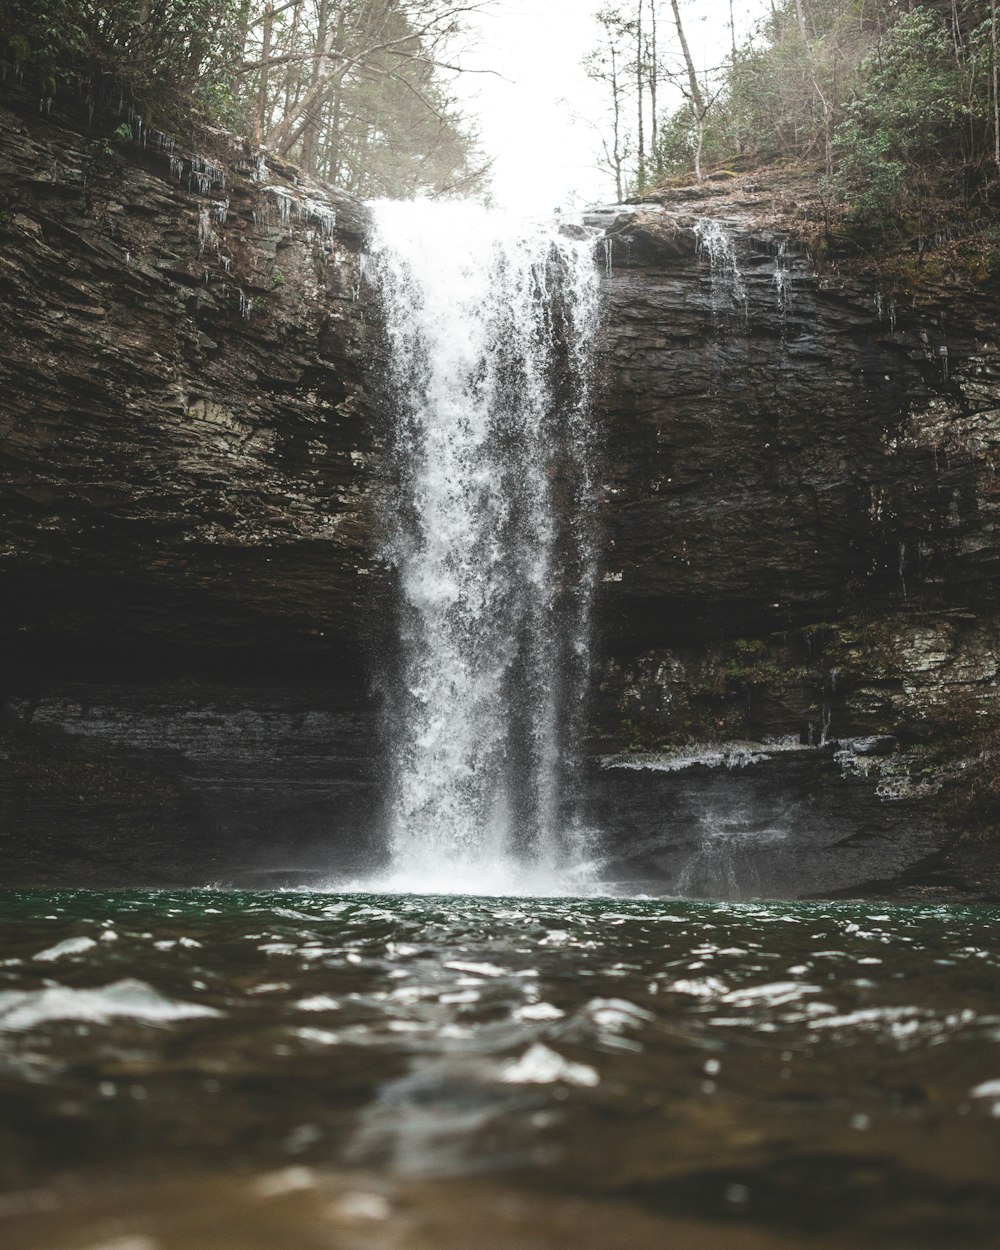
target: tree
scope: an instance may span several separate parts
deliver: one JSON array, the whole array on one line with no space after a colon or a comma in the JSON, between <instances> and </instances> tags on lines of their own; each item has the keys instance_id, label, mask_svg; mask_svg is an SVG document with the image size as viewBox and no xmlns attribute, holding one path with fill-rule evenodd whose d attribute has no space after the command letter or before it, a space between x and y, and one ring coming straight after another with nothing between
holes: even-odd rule
<instances>
[{"instance_id":1,"label":"tree","mask_svg":"<svg viewBox=\"0 0 1000 1250\"><path fill-rule=\"evenodd\" d=\"M617 202L622 202L625 196L627 163L631 154L631 144L625 121L625 106L628 94L624 69L628 57L627 46L629 23L620 11L608 6L597 12L596 20L601 30L601 42L596 50L589 54L584 63L586 73L591 79L606 85L610 99L610 140L606 135L602 135L603 165L614 177Z\"/></svg>"},{"instance_id":2,"label":"tree","mask_svg":"<svg viewBox=\"0 0 1000 1250\"><path fill-rule=\"evenodd\" d=\"M674 38L666 48L662 33L660 0L620 0L616 5L607 5L596 15L601 32L600 46L584 61L589 75L609 88L609 133L602 136L603 164L614 175L618 198L631 191L642 195L651 180L658 181L678 163L681 153L690 154L697 176L700 180L707 122L718 92L718 69L697 68L689 45L677 0L669 0ZM666 86L685 100L685 120L661 115L662 87ZM684 138L690 129L691 143ZM635 118L630 128L628 116Z\"/></svg>"},{"instance_id":3,"label":"tree","mask_svg":"<svg viewBox=\"0 0 1000 1250\"><path fill-rule=\"evenodd\" d=\"M679 43L687 77L687 88L682 90L687 100L694 122L696 138L694 154L694 171L697 181L702 181L702 170L701 165L704 146L706 124L713 101L702 88L698 80L698 75L684 30L679 9L678 0L670 0Z\"/></svg>"},{"instance_id":4,"label":"tree","mask_svg":"<svg viewBox=\"0 0 1000 1250\"><path fill-rule=\"evenodd\" d=\"M475 185L485 172L473 134L448 90L448 78L457 71L448 54L463 17L491 0L122 0L110 5L87 0L0 0L0 37L16 60L36 75L44 93L54 94L60 74L80 72L121 92L161 129L180 128L194 107L206 119L244 131L309 172L341 181L349 189L387 194L436 193Z\"/></svg>"},{"instance_id":5,"label":"tree","mask_svg":"<svg viewBox=\"0 0 1000 1250\"><path fill-rule=\"evenodd\" d=\"M996 0L775 0L756 36L736 51L724 73L721 93L703 129L706 159L725 159L736 150L767 161L777 156L808 162L821 159L827 192L839 198L855 223L918 237L939 232L953 216L982 210L987 225L1000 192L1000 76ZM692 118L673 118L664 129L665 168L680 168L689 126L696 142Z\"/></svg>"},{"instance_id":6,"label":"tree","mask_svg":"<svg viewBox=\"0 0 1000 1250\"><path fill-rule=\"evenodd\" d=\"M962 127L964 87L961 65L956 62L950 35L929 10L920 7L902 15L885 36L875 41L863 63L864 79L836 135L837 163L836 181L842 193L851 200L856 214L875 224L897 215L917 170L948 160L945 146Z\"/></svg>"},{"instance_id":7,"label":"tree","mask_svg":"<svg viewBox=\"0 0 1000 1250\"><path fill-rule=\"evenodd\" d=\"M419 191L438 193L477 181L475 141L448 93L442 71L455 69L448 58L449 44L459 28L461 16L482 5L443 0L291 0L280 8L266 6L259 22L251 26L250 51L240 70L250 80L257 79L257 131L270 149L295 160L304 168L362 193L404 194ZM394 178L382 156L392 151L398 159L398 176Z\"/></svg>"}]
</instances>

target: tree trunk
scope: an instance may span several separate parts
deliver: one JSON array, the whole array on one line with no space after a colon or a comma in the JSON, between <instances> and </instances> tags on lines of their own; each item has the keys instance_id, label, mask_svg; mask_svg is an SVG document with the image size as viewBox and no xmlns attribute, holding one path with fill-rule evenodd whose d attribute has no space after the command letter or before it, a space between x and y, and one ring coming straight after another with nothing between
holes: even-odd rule
<instances>
[{"instance_id":1,"label":"tree trunk","mask_svg":"<svg viewBox=\"0 0 1000 1250\"><path fill-rule=\"evenodd\" d=\"M687 73L690 93L689 99L697 130L697 143L695 155L695 175L698 182L702 181L701 160L704 143L704 131L708 108L704 94L698 81L697 73L683 27L679 9L678 0L670 0Z\"/></svg>"},{"instance_id":2,"label":"tree trunk","mask_svg":"<svg viewBox=\"0 0 1000 1250\"><path fill-rule=\"evenodd\" d=\"M998 71L997 42L997 11L996 0L991 0L991 49L993 97L994 143L994 155L996 163L1000 168L1000 92L997 87L1000 83L1000 71Z\"/></svg>"},{"instance_id":3,"label":"tree trunk","mask_svg":"<svg viewBox=\"0 0 1000 1250\"><path fill-rule=\"evenodd\" d=\"M310 90L314 90L326 81L333 34L329 20L329 0L320 0L317 17L316 49L319 54L313 63ZM309 173L316 173L318 144L322 111L322 92L318 91L313 105L308 110L306 124L302 130L302 144L301 165Z\"/></svg>"},{"instance_id":4,"label":"tree trunk","mask_svg":"<svg viewBox=\"0 0 1000 1250\"><path fill-rule=\"evenodd\" d=\"M796 17L799 30L803 42L808 42L808 36L802 0L795 0L795 5Z\"/></svg>"},{"instance_id":5,"label":"tree trunk","mask_svg":"<svg viewBox=\"0 0 1000 1250\"><path fill-rule=\"evenodd\" d=\"M658 116L657 111L657 86L659 71L658 58L656 0L650 0L650 27L651 31L649 81L651 116L651 149L655 165L657 180L661 179L663 174L663 162L659 144Z\"/></svg>"},{"instance_id":6,"label":"tree trunk","mask_svg":"<svg viewBox=\"0 0 1000 1250\"><path fill-rule=\"evenodd\" d=\"M287 114L292 106L293 91L296 95L299 88L298 76L293 66L289 65L286 69L283 114ZM296 3L293 8L291 29L288 38L288 49L293 50L297 46L299 22L302 8L301 3Z\"/></svg>"},{"instance_id":7,"label":"tree trunk","mask_svg":"<svg viewBox=\"0 0 1000 1250\"><path fill-rule=\"evenodd\" d=\"M735 67L737 56L737 46L735 30L734 5L734 0L729 0L729 8L731 39L731 64Z\"/></svg>"},{"instance_id":8,"label":"tree trunk","mask_svg":"<svg viewBox=\"0 0 1000 1250\"><path fill-rule=\"evenodd\" d=\"M269 0L265 6L262 22L261 70L256 114L255 139L258 145L263 143L267 137L268 121L268 88L269 68L267 63L270 56L273 27L273 0Z\"/></svg>"},{"instance_id":9,"label":"tree trunk","mask_svg":"<svg viewBox=\"0 0 1000 1250\"><path fill-rule=\"evenodd\" d=\"M639 0L636 27L636 60L637 116L637 142L638 148L637 189L641 195L645 190L645 178L644 103L643 31L643 1Z\"/></svg>"}]
</instances>

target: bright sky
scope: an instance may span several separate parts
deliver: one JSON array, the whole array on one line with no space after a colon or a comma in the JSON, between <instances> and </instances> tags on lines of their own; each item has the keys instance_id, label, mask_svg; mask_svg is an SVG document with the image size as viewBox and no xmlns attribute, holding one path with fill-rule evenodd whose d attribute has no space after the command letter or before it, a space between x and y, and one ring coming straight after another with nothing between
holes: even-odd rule
<instances>
[{"instance_id":1,"label":"bright sky","mask_svg":"<svg viewBox=\"0 0 1000 1250\"><path fill-rule=\"evenodd\" d=\"M606 92L586 78L581 62L600 38L594 15L602 0L496 0L485 12L469 19L470 37L460 61L464 68L497 70L502 77L479 73L462 75L457 86L470 111L479 114L483 149L497 160L493 172L496 203L512 210L549 212L558 207L568 211L588 203L614 200L613 181L596 167L600 148L599 131L607 106ZM681 11L693 56L699 65L718 65L730 46L729 0L683 0ZM737 37L740 41L764 12L767 0L735 0ZM660 5L659 42L666 51L677 45L669 2ZM661 86L661 96L668 105L667 92Z\"/></svg>"}]
</instances>

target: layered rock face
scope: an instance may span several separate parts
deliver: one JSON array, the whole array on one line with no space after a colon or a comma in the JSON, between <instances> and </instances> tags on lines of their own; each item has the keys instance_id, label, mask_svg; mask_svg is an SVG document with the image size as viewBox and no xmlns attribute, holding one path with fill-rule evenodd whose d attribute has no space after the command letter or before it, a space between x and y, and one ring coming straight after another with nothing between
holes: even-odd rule
<instances>
[{"instance_id":1,"label":"layered rock face","mask_svg":"<svg viewBox=\"0 0 1000 1250\"><path fill-rule=\"evenodd\" d=\"M891 297L849 278L816 274L788 237L756 231L748 217L712 229L673 207L617 219L606 350L608 564L605 576L605 640L621 707L649 715L652 735L697 732L699 712L684 693L716 694L721 719L730 724L725 692L752 693L740 720L747 731L856 734L914 728L937 699L953 701L959 690L985 707L992 701L1000 656L997 606L1000 422L1000 364L993 295L956 292L947 302L897 307Z\"/></svg>"},{"instance_id":2,"label":"layered rock face","mask_svg":"<svg viewBox=\"0 0 1000 1250\"><path fill-rule=\"evenodd\" d=\"M72 99L42 116L35 101L8 86L0 119L0 228L5 298L0 310L1 639L7 659L0 801L9 881L244 882L363 868L378 824L377 675L392 628L375 534L380 419L372 398L381 342L363 275L364 208L326 189L306 186L223 135L120 145ZM782 829L809 825L818 865L853 838L858 858L819 875L817 890L842 890L907 874L989 893L983 858L959 868L951 847L969 808L946 809L965 776L989 794L979 742L993 732L1000 641L997 455L1000 436L1000 363L993 294L954 289L905 305L865 276L816 272L787 229L763 228L768 190L742 188L595 217L607 230L607 315L598 368L604 558L598 607L592 747L591 804L613 844L617 877L710 893L714 850L696 837L701 812L716 812L737 841L724 871L745 859L742 836L770 835L772 879L737 882L732 892L811 892ZM774 814L785 776L794 820ZM725 743L775 739L779 746L747 751Z\"/></svg>"},{"instance_id":3,"label":"layered rock face","mask_svg":"<svg viewBox=\"0 0 1000 1250\"><path fill-rule=\"evenodd\" d=\"M839 826L844 814L869 843L845 873L856 885L908 872L911 879L995 893L998 873L988 850L974 863L951 843L956 830L974 824L980 838L995 831L997 675L1000 664L996 467L1000 450L1000 352L995 335L997 294L965 287L903 301L852 266L819 274L788 231L760 228L772 196L769 187L690 189L609 220L609 308L605 354L607 564L603 590L603 657L597 717L607 745L634 753L608 759L604 785L620 797L632 782L626 771L644 759L645 815L632 823L638 844L659 858L666 881L676 886L694 821L675 814L692 807L689 791L729 794L727 870L770 838L802 873L804 860L851 844ZM721 765L761 771L774 794L777 765L794 760L788 796L811 766L812 825L802 809L782 820L759 797L732 798L755 782L717 776ZM733 740L814 747L814 759L748 750ZM822 890L832 889L841 865L816 870ZM902 844L879 825L887 819L909 827ZM787 891L787 868L775 869L772 889ZM711 836L698 854L711 860Z\"/></svg>"},{"instance_id":4,"label":"layered rock face","mask_svg":"<svg viewBox=\"0 0 1000 1250\"><path fill-rule=\"evenodd\" d=\"M26 95L10 90L0 114L4 302L0 308L0 389L0 486L4 524L0 569L4 590L3 647L30 660L41 649L47 667L59 653L134 654L142 668L151 650L194 651L213 657L241 649L317 656L357 652L371 564L364 464L374 442L367 412L362 368L370 352L357 255L365 225L357 202L297 184L224 135L202 134L194 147L148 131L120 151L105 136L115 119L91 127L83 103L67 97L45 116Z\"/></svg>"},{"instance_id":5,"label":"layered rock face","mask_svg":"<svg viewBox=\"0 0 1000 1250\"><path fill-rule=\"evenodd\" d=\"M202 133L187 143L142 130L126 145L111 138L119 117L90 118L84 102L66 95L45 113L9 77L0 106L0 268L5 293L0 309L0 640L5 660L0 748L0 822L6 883L179 884L215 880L260 884L276 866L293 882L304 864L321 876L334 839L345 864L369 832L375 801L370 656L378 637L368 464L378 434L365 389L374 349L370 313L359 267L365 213L356 200L302 183L223 134Z\"/></svg>"}]
</instances>

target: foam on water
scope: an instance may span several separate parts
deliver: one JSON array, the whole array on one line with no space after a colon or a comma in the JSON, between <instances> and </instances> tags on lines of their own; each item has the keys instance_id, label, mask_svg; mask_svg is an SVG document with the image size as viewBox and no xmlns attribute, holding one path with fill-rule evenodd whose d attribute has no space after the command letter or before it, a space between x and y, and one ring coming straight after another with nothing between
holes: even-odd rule
<instances>
[{"instance_id":1,"label":"foam on water","mask_svg":"<svg viewBox=\"0 0 1000 1250\"><path fill-rule=\"evenodd\" d=\"M386 398L390 421L383 554L397 576L400 647L397 667L388 684L390 772L387 820L392 866L378 888L419 892L547 894L578 891L586 885L586 840L569 797L587 672L595 552L588 519L592 511L591 436L587 406L589 347L597 319L599 279L592 239L570 237L552 223L514 219L467 204L376 203L368 269L383 302L387 339Z\"/></svg>"},{"instance_id":2,"label":"foam on water","mask_svg":"<svg viewBox=\"0 0 1000 1250\"><path fill-rule=\"evenodd\" d=\"M41 1024L53 1021L77 1021L102 1025L119 1018L151 1022L170 1022L192 1018L217 1016L219 1012L207 1006L168 998L143 981L130 977L96 988L75 988L52 984L37 990L0 990L0 1032L32 1029Z\"/></svg>"}]
</instances>

